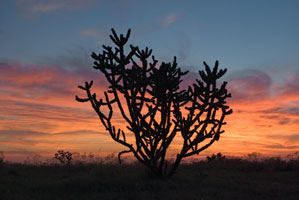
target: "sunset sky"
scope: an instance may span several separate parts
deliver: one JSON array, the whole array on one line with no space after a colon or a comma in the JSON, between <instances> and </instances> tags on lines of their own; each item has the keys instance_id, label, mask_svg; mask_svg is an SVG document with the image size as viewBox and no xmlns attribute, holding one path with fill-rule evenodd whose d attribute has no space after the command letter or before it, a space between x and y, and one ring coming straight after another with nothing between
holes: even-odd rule
<instances>
[{"instance_id":1,"label":"sunset sky","mask_svg":"<svg viewBox=\"0 0 299 200\"><path fill-rule=\"evenodd\" d=\"M125 33L129 27L132 31L129 43L143 48L147 46L153 49L153 53L158 60L170 62L176 55L179 66L191 73L186 79L199 78L197 72L203 68L203 60L213 66L215 60L219 60L221 66L229 69L223 79L229 81L228 88L232 95L229 104L234 111L226 120L225 132L218 142L200 155L205 155L221 152L226 155L243 156L253 152L259 152L265 155L278 155L282 156L299 151L299 1L293 0L215 0L211 1L197 0L182 1L178 0L155 1L116 0L2 0L0 10L0 149L8 160L22 161L33 155L51 156L59 149L77 152L111 153L126 149L113 141L100 124L96 114L88 103L83 104L75 101L75 95L85 95L76 87L91 79L95 81L94 91L101 97L107 85L99 72L93 69L93 61L89 54L102 51L101 44L113 45L108 36L114 27L118 33Z\"/></svg>"}]
</instances>

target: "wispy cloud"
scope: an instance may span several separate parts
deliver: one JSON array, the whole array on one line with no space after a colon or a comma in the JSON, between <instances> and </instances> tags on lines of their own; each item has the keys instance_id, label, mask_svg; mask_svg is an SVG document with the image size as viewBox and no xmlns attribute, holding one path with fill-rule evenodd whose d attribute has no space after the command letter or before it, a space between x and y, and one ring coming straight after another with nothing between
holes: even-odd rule
<instances>
[{"instance_id":1,"label":"wispy cloud","mask_svg":"<svg viewBox=\"0 0 299 200\"><path fill-rule=\"evenodd\" d=\"M249 101L258 100L269 97L270 91L272 84L272 80L270 76L266 73L262 71L258 70L243 70L239 72L234 74L229 77L229 88L231 92L233 95L233 100L235 101L240 100L245 101Z\"/></svg>"},{"instance_id":2,"label":"wispy cloud","mask_svg":"<svg viewBox=\"0 0 299 200\"><path fill-rule=\"evenodd\" d=\"M14 64L6 64L4 63L0 65L0 85L1 83L0 91L2 99L19 100L36 103L43 102L43 104L50 103L53 105L57 105L60 103L54 103L61 101L69 101L73 102L75 94L79 92L77 85L82 84L86 81L94 80L95 84L94 89L97 91L102 91L106 84L100 73L93 72L86 70L78 70L70 71L62 68L54 67L42 67Z\"/></svg>"},{"instance_id":3,"label":"wispy cloud","mask_svg":"<svg viewBox=\"0 0 299 200\"><path fill-rule=\"evenodd\" d=\"M299 71L295 72L291 75L286 78L285 83L285 84L281 86L276 88L277 92L278 90L282 98L285 97L293 98L293 100L299 100L297 97L299 96ZM291 100L290 98L289 100Z\"/></svg>"},{"instance_id":4,"label":"wispy cloud","mask_svg":"<svg viewBox=\"0 0 299 200\"><path fill-rule=\"evenodd\" d=\"M89 129L67 132L60 132L53 134L54 133L35 131L29 131L24 129L19 131L11 130L0 130L0 142L1 150L4 150L4 153L7 159L17 161L15 160L24 161L29 155L32 156L38 154L44 156L53 156L56 150L63 149L73 152L96 152L100 147L105 146L113 146L113 141L109 139L109 134L105 132L96 131Z\"/></svg>"},{"instance_id":5,"label":"wispy cloud","mask_svg":"<svg viewBox=\"0 0 299 200\"><path fill-rule=\"evenodd\" d=\"M162 25L167 26L176 22L181 19L181 15L177 13L170 13L172 14L168 14L167 17L166 15L162 21Z\"/></svg>"},{"instance_id":6,"label":"wispy cloud","mask_svg":"<svg viewBox=\"0 0 299 200\"><path fill-rule=\"evenodd\" d=\"M299 116L299 105L295 106L286 106L288 105L284 106L276 107L270 109L266 109L259 112L270 114L274 114L285 115L283 116L288 115Z\"/></svg>"},{"instance_id":7,"label":"wispy cloud","mask_svg":"<svg viewBox=\"0 0 299 200\"><path fill-rule=\"evenodd\" d=\"M93 28L87 28L89 29L84 29L80 31L80 34L83 36L93 38L97 40L102 40L104 37L103 36L97 29Z\"/></svg>"},{"instance_id":8,"label":"wispy cloud","mask_svg":"<svg viewBox=\"0 0 299 200\"><path fill-rule=\"evenodd\" d=\"M278 150L276 149L281 150L283 149L288 150L294 150L299 149L299 145L288 145L278 144L274 144L272 145L265 145L265 148L273 149L274 150Z\"/></svg>"},{"instance_id":9,"label":"wispy cloud","mask_svg":"<svg viewBox=\"0 0 299 200\"><path fill-rule=\"evenodd\" d=\"M293 134L284 134L270 135L268 136L275 138L282 139L286 142L289 143L298 144L299 140L299 133L295 133Z\"/></svg>"},{"instance_id":10,"label":"wispy cloud","mask_svg":"<svg viewBox=\"0 0 299 200\"><path fill-rule=\"evenodd\" d=\"M245 155L252 152L257 151L263 154L274 155L286 155L293 152L297 147L294 141L298 139L298 134L289 135L292 133L297 133L299 121L299 109L298 105L299 94L296 86L298 83L295 77L290 77L284 82L275 82L268 73L261 70L243 70L237 73L227 75L224 79L228 80L228 90L233 96L227 101L233 110L233 114L227 117L227 126L224 127L225 131L223 135L223 139L216 145L210 148L207 152L226 152L233 155ZM195 78L199 78L198 73L189 73L183 82L183 86L189 85L193 83ZM273 137L274 134L281 137Z\"/></svg>"},{"instance_id":11,"label":"wispy cloud","mask_svg":"<svg viewBox=\"0 0 299 200\"><path fill-rule=\"evenodd\" d=\"M30 14L49 13L61 10L74 10L82 8L88 5L89 5L92 0L14 0L16 5L27 13Z\"/></svg>"},{"instance_id":12,"label":"wispy cloud","mask_svg":"<svg viewBox=\"0 0 299 200\"><path fill-rule=\"evenodd\" d=\"M177 43L178 41L177 54L179 59L183 61L187 60L189 56L191 51L192 43L191 44L189 36L185 33L183 32L178 35Z\"/></svg>"},{"instance_id":13,"label":"wispy cloud","mask_svg":"<svg viewBox=\"0 0 299 200\"><path fill-rule=\"evenodd\" d=\"M57 55L50 57L44 58L39 60L39 65L42 66L50 66L54 67L55 66L59 68L63 68L72 71L77 71L84 70L88 71L92 70L94 73L93 68L93 61L90 56L92 52L92 50L87 49L84 47L80 45L76 45L71 48L63 49L65 50L58 55Z\"/></svg>"},{"instance_id":14,"label":"wispy cloud","mask_svg":"<svg viewBox=\"0 0 299 200\"><path fill-rule=\"evenodd\" d=\"M15 63L0 63L0 144L1 150L13 152L25 150L23 156L25 156L25 152L49 152L53 152L58 149L66 149L74 151L95 151L102 146L104 151L113 149L112 138L111 141L109 135L103 127L98 125L98 121L97 116L88 103L84 104L75 101L75 95L77 94L84 98L84 92L76 87L82 85L85 81L94 80L94 84L93 91L97 93L99 98L103 97L103 90L107 89L103 78L99 73L87 71L77 70L70 71L62 68L47 66L42 67L29 65L23 65ZM118 112L113 115L118 119Z\"/></svg>"},{"instance_id":15,"label":"wispy cloud","mask_svg":"<svg viewBox=\"0 0 299 200\"><path fill-rule=\"evenodd\" d=\"M98 31L95 29L89 28L91 29L85 29L81 31L81 34L88 37L95 37L99 35Z\"/></svg>"}]
</instances>

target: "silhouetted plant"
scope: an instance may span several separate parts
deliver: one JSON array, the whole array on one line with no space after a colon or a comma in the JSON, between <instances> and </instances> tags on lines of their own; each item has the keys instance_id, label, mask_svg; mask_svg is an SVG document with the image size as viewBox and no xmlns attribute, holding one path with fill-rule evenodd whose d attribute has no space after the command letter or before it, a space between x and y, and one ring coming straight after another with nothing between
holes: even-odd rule
<instances>
[{"instance_id":1,"label":"silhouetted plant","mask_svg":"<svg viewBox=\"0 0 299 200\"><path fill-rule=\"evenodd\" d=\"M261 159L261 156L262 154L258 152L253 152L247 155L249 160L252 161L257 161Z\"/></svg>"},{"instance_id":2,"label":"silhouetted plant","mask_svg":"<svg viewBox=\"0 0 299 200\"><path fill-rule=\"evenodd\" d=\"M114 49L112 47L103 45L103 52L98 54L94 53L91 55L94 60L94 68L102 72L110 84L108 90L104 92L104 99L98 99L96 94L91 92L93 81L85 82L85 86L77 86L86 92L87 98L80 98L76 95L76 100L80 102L90 102L101 122L111 136L113 140L125 146L128 149L119 153L118 158L121 164L121 154L132 152L139 162L147 166L158 176L169 176L174 173L183 158L197 154L207 148L215 142L219 140L220 134L224 132L221 128L225 123L224 120L225 116L231 114L232 110L226 104L226 98L231 97L226 88L227 82L225 82L218 88L217 80L223 76L227 70L223 69L218 70L218 60L212 70L204 61L205 70L200 70L199 73L201 80L196 80L196 83L184 90L180 89L180 85L182 77L189 72L183 72L178 68L175 56L172 63L159 63L152 54L152 50L147 48L140 50L137 46L130 45L130 49L126 55L125 51L125 47L130 35L130 28L126 35L119 35L112 29L111 39L116 46ZM174 162L170 164L166 159L167 150L177 133L181 134L183 141L182 147L180 151L177 155ZM117 128L112 124L113 110L113 105L117 106L121 115L126 123L126 130L121 128ZM135 142L132 143L128 141L126 136L129 132L134 136ZM198 145L207 139L211 139L202 146Z\"/></svg>"},{"instance_id":3,"label":"silhouetted plant","mask_svg":"<svg viewBox=\"0 0 299 200\"><path fill-rule=\"evenodd\" d=\"M288 159L286 160L295 161L299 161L299 151L297 151L292 154L288 154L286 158Z\"/></svg>"},{"instance_id":4,"label":"silhouetted plant","mask_svg":"<svg viewBox=\"0 0 299 200\"><path fill-rule=\"evenodd\" d=\"M72 159L73 159L72 157L72 153L68 152L67 150L66 152L63 150L58 150L57 153L54 154L54 158L60 161L61 164L65 164L69 165L70 164Z\"/></svg>"},{"instance_id":5,"label":"silhouetted plant","mask_svg":"<svg viewBox=\"0 0 299 200\"><path fill-rule=\"evenodd\" d=\"M0 164L1 166L4 162L4 157L5 159L3 151L0 151Z\"/></svg>"},{"instance_id":6,"label":"silhouetted plant","mask_svg":"<svg viewBox=\"0 0 299 200\"><path fill-rule=\"evenodd\" d=\"M210 156L208 156L206 157L208 162L214 161L215 160L222 161L226 159L226 157L220 153L216 153L218 154L213 154Z\"/></svg>"},{"instance_id":7,"label":"silhouetted plant","mask_svg":"<svg viewBox=\"0 0 299 200\"><path fill-rule=\"evenodd\" d=\"M79 163L77 162L82 163L91 163L96 161L96 159L95 155L91 152L87 153L88 152L85 152L81 154L78 152L73 152L72 155L73 161Z\"/></svg>"}]
</instances>

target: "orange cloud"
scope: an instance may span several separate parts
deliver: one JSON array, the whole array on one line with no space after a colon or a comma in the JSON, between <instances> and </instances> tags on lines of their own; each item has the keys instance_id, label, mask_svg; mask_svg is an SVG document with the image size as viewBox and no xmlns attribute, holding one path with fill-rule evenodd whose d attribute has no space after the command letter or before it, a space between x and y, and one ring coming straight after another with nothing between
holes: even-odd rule
<instances>
[{"instance_id":1,"label":"orange cloud","mask_svg":"<svg viewBox=\"0 0 299 200\"><path fill-rule=\"evenodd\" d=\"M30 152L43 152L45 147L49 151L54 151L61 148L72 147L74 150L80 139L74 140L75 136L71 136L65 137L66 134L58 134L61 133L74 133L81 132L80 137L85 139L94 140L98 139L94 135L86 134L86 132L94 133L104 131L98 126L97 117L88 104L81 104L75 101L75 95L81 92L76 86L85 82L83 80L94 79L96 85L93 89L101 93L106 83L102 81L101 76L96 73L82 72L78 71L74 72L70 72L62 69L48 67L24 66L16 64L11 65L7 64L1 64L0 69L0 114L0 150L12 152L14 150L18 152L20 147L27 152L30 148ZM87 142L84 147L89 147Z\"/></svg>"},{"instance_id":2,"label":"orange cloud","mask_svg":"<svg viewBox=\"0 0 299 200\"><path fill-rule=\"evenodd\" d=\"M0 64L0 151L4 151L7 159L26 159L26 156L36 153L43 155L52 155L58 149L80 152L96 152L101 148L101 152L118 152L124 148L115 143L100 123L96 114L88 103L82 104L73 100L76 94L82 97L86 94L76 86L81 85L86 81L94 80L94 85L92 89L100 98L107 87L104 76L95 71L69 71L59 68L48 67L26 66L18 64ZM224 128L226 132L221 137L220 141L202 153L201 157L212 153L221 152L227 155L244 155L254 152L270 155L285 155L299 150L298 140L299 136L298 128L299 116L299 103L298 80L294 77L289 79L279 87L274 87L273 80L265 73L261 71L247 71L243 73L232 75L229 79L228 87L233 97L228 101L235 112L226 119L228 123ZM170 156L180 147L181 141L178 134L173 147ZM119 113L114 112L116 125L122 127L123 122ZM196 74L190 74L186 79L184 85L192 83L194 78L198 78ZM130 140L134 139L129 135Z\"/></svg>"},{"instance_id":3,"label":"orange cloud","mask_svg":"<svg viewBox=\"0 0 299 200\"><path fill-rule=\"evenodd\" d=\"M299 93L294 91L293 84L285 83L280 88L274 88L271 78L266 73L259 71L255 71L250 73L244 72L244 74L236 77L232 77L229 83L229 88L231 91L233 96L230 102L235 112L229 117L227 131L223 137L231 137L238 136L237 140L239 140L240 146L236 140L235 146L240 148L243 153L249 153L254 151L258 151L265 154L272 154L284 155L299 150L299 145L290 142L289 138L297 137L298 132L299 112L299 106L298 102L299 98ZM220 142L224 148L230 140Z\"/></svg>"}]
</instances>

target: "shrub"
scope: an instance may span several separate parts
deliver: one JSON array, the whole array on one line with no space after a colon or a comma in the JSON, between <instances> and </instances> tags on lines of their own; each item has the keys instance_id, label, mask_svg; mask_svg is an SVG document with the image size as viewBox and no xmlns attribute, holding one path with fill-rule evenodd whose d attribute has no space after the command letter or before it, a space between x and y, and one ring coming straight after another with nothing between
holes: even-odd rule
<instances>
[{"instance_id":1,"label":"shrub","mask_svg":"<svg viewBox=\"0 0 299 200\"><path fill-rule=\"evenodd\" d=\"M3 151L0 151L0 164L1 166L4 162L4 157L5 159Z\"/></svg>"},{"instance_id":2,"label":"shrub","mask_svg":"<svg viewBox=\"0 0 299 200\"><path fill-rule=\"evenodd\" d=\"M69 165L70 164L72 159L73 159L72 157L72 153L71 153L67 151L66 152L63 150L58 150L57 153L54 154L54 159L58 159L56 160L60 161L61 164L64 164Z\"/></svg>"},{"instance_id":3,"label":"shrub","mask_svg":"<svg viewBox=\"0 0 299 200\"><path fill-rule=\"evenodd\" d=\"M208 162L215 161L216 160L221 161L225 160L226 157L220 153L216 154L212 154L211 156L208 156L206 157Z\"/></svg>"}]
</instances>

